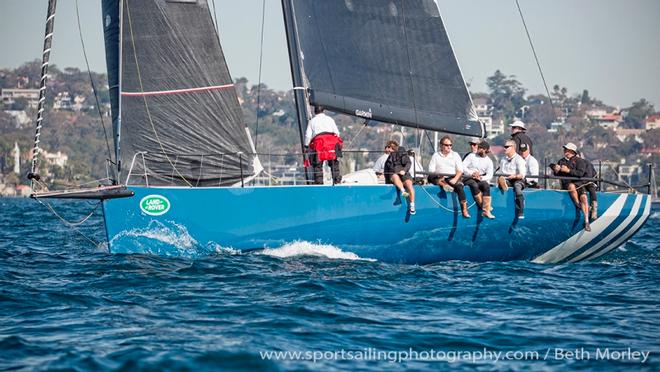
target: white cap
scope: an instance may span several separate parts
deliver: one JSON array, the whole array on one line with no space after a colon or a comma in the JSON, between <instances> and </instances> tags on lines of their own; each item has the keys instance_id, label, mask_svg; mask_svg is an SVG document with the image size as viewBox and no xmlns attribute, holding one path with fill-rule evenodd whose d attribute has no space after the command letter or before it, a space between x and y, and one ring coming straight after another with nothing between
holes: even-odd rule
<instances>
[{"instance_id":1,"label":"white cap","mask_svg":"<svg viewBox=\"0 0 660 372\"><path fill-rule=\"evenodd\" d=\"M478 144L482 142L481 138L477 137L470 137L469 142L471 144Z\"/></svg>"},{"instance_id":2,"label":"white cap","mask_svg":"<svg viewBox=\"0 0 660 372\"><path fill-rule=\"evenodd\" d=\"M526 130L525 123L519 120L517 120L515 121L508 126L511 127L518 127L524 129L522 130Z\"/></svg>"},{"instance_id":3,"label":"white cap","mask_svg":"<svg viewBox=\"0 0 660 372\"><path fill-rule=\"evenodd\" d=\"M578 150L577 151L577 147L574 143L570 142L563 146L563 148L564 148L572 151L577 154Z\"/></svg>"}]
</instances>

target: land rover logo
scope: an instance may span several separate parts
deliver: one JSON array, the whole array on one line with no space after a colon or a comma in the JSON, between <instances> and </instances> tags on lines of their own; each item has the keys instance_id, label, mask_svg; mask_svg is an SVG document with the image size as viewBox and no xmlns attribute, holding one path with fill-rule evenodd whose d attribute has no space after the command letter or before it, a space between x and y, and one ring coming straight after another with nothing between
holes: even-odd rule
<instances>
[{"instance_id":1,"label":"land rover logo","mask_svg":"<svg viewBox=\"0 0 660 372\"><path fill-rule=\"evenodd\" d=\"M156 216L162 215L166 213L170 208L170 203L168 199L163 196L159 195L148 195L141 199L140 203L140 207L143 212L149 215Z\"/></svg>"}]
</instances>

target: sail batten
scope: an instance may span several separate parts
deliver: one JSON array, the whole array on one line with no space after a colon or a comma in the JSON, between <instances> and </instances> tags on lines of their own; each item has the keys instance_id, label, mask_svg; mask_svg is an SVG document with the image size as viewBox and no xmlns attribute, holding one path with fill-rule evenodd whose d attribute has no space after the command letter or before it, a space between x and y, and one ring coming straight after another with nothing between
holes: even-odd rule
<instances>
[{"instance_id":1,"label":"sail batten","mask_svg":"<svg viewBox=\"0 0 660 372\"><path fill-rule=\"evenodd\" d=\"M484 136L484 129L475 116L470 97L463 79L436 4L433 0L323 0L289 0L293 6L305 75L309 80L310 102L347 114L419 128L473 136Z\"/></svg>"}]
</instances>

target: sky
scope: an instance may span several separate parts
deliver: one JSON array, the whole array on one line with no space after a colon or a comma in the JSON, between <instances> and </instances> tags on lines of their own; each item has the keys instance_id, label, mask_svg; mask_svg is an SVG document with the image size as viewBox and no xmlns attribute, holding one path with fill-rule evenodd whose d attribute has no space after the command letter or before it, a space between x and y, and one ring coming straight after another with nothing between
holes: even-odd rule
<instances>
[{"instance_id":1,"label":"sky","mask_svg":"<svg viewBox=\"0 0 660 372\"><path fill-rule=\"evenodd\" d=\"M554 84L567 87L570 94L577 94L588 88L591 96L615 106L625 107L643 97L660 107L660 0L519 0L550 90ZM498 69L508 75L514 75L532 94L543 93L544 89L514 0L437 0L443 18L465 79L474 91L486 91L485 79ZM221 40L232 77L247 77L251 84L258 83L262 0L215 0ZM47 0L0 0L0 68L14 68L27 61L41 57ZM292 87L280 0L266 0L262 82L277 90L287 90ZM84 67L84 60L79 38L75 12L75 0L59 0L51 60L59 67ZM79 0L82 27L92 70L105 73L105 63L99 0Z\"/></svg>"}]
</instances>

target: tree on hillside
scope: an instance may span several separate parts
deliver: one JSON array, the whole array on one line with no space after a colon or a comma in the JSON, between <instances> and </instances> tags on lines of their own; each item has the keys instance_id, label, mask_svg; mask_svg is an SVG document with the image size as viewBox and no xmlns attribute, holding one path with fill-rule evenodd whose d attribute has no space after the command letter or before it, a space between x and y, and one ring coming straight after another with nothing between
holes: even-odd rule
<instances>
[{"instance_id":1,"label":"tree on hillside","mask_svg":"<svg viewBox=\"0 0 660 372\"><path fill-rule=\"evenodd\" d=\"M580 103L583 104L587 104L591 103L591 99L589 95L589 91L586 89L584 89L581 96Z\"/></svg>"},{"instance_id":2,"label":"tree on hillside","mask_svg":"<svg viewBox=\"0 0 660 372\"><path fill-rule=\"evenodd\" d=\"M628 127L640 129L643 128L646 117L655 113L654 105L649 102L646 99L642 98L638 101L633 103L631 107L627 109L628 113L625 118L625 122Z\"/></svg>"},{"instance_id":3,"label":"tree on hillside","mask_svg":"<svg viewBox=\"0 0 660 372\"><path fill-rule=\"evenodd\" d=\"M37 59L30 62L27 62L15 69L14 73L19 77L27 77L29 80L29 88L38 88L40 83L41 75L41 69L42 61ZM49 68L53 66L51 65Z\"/></svg>"},{"instance_id":4,"label":"tree on hillside","mask_svg":"<svg viewBox=\"0 0 660 372\"><path fill-rule=\"evenodd\" d=\"M506 121L510 121L514 116L515 112L521 108L525 103L524 95L526 90L523 88L521 83L517 81L514 75L507 76L498 69L492 76L488 77L486 83L489 89L494 111L500 114Z\"/></svg>"},{"instance_id":5,"label":"tree on hillside","mask_svg":"<svg viewBox=\"0 0 660 372\"><path fill-rule=\"evenodd\" d=\"M527 104L529 108L526 113L525 120L528 122L534 122L539 123L548 128L551 123L555 121L556 117L551 105L547 97L542 95L535 95L533 96L529 96L527 100Z\"/></svg>"},{"instance_id":6,"label":"tree on hillside","mask_svg":"<svg viewBox=\"0 0 660 372\"><path fill-rule=\"evenodd\" d=\"M656 128L656 129L649 130L645 132L642 136L642 138L644 142L644 147L651 148L660 148L660 128Z\"/></svg>"}]
</instances>

